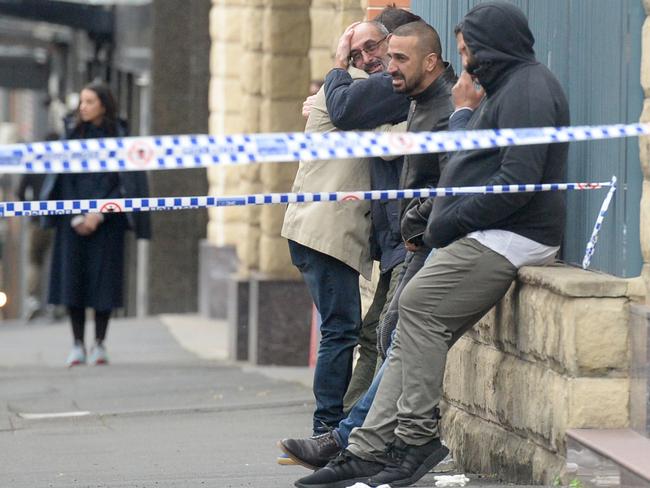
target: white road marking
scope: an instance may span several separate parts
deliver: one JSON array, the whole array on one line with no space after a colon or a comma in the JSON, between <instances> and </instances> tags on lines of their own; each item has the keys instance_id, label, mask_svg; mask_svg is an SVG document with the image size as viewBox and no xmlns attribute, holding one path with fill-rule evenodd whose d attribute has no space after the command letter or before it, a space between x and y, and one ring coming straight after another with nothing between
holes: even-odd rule
<instances>
[{"instance_id":1,"label":"white road marking","mask_svg":"<svg viewBox=\"0 0 650 488\"><path fill-rule=\"evenodd\" d=\"M29 420L38 420L49 419L68 418L88 416L92 413L88 411L73 411L71 412L47 413L18 413L18 416L24 419Z\"/></svg>"}]
</instances>

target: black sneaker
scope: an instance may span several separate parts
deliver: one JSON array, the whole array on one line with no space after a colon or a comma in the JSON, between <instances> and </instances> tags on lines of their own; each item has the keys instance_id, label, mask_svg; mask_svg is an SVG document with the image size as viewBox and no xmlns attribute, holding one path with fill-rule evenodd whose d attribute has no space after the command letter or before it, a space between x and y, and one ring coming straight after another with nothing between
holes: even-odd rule
<instances>
[{"instance_id":1,"label":"black sneaker","mask_svg":"<svg viewBox=\"0 0 650 488\"><path fill-rule=\"evenodd\" d=\"M323 467L341 452L341 447L337 441L336 436L331 432L304 439L285 439L277 443L278 447L294 461L298 464L307 468L315 470Z\"/></svg>"},{"instance_id":2,"label":"black sneaker","mask_svg":"<svg viewBox=\"0 0 650 488\"><path fill-rule=\"evenodd\" d=\"M420 479L435 466L446 457L449 451L448 448L442 445L439 438L435 438L427 444L420 446L409 445L398 439L388 447L387 452L392 460L381 472L371 477L368 484L371 486L378 486L384 484L390 484L391 487L404 487L412 485Z\"/></svg>"},{"instance_id":3,"label":"black sneaker","mask_svg":"<svg viewBox=\"0 0 650 488\"><path fill-rule=\"evenodd\" d=\"M384 465L379 463L366 461L358 457L345 449L340 455L331 461L323 468L310 475L295 482L295 486L299 488L346 488L358 482L368 483L370 477L380 472L384 469Z\"/></svg>"}]
</instances>

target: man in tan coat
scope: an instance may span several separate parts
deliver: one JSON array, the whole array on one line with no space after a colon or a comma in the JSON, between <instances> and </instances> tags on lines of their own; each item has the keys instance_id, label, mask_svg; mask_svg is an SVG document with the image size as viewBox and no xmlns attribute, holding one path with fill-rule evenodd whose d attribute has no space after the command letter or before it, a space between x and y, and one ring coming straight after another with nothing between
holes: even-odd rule
<instances>
[{"instance_id":1,"label":"man in tan coat","mask_svg":"<svg viewBox=\"0 0 650 488\"><path fill-rule=\"evenodd\" d=\"M314 391L316 406L313 421L313 435L320 435L337 425L344 416L343 399L351 376L353 351L357 341L361 320L361 304L359 288L359 274L370 279L372 267L369 244L370 226L370 202L328 202L326 203L289 204L281 235L288 239L292 262L301 272L322 319L321 340L314 379ZM301 162L293 186L293 192L354 191L370 189L370 159L345 159L313 162ZM362 53L364 71L350 67L350 74L357 80L368 78L368 74L383 72L388 64L386 40L388 33L383 25L373 22L364 22L350 27L342 37L337 52L337 63L343 62L347 65L351 50ZM336 130L327 111L324 91L322 87L315 97L305 130L309 132L327 132Z\"/></svg>"}]
</instances>

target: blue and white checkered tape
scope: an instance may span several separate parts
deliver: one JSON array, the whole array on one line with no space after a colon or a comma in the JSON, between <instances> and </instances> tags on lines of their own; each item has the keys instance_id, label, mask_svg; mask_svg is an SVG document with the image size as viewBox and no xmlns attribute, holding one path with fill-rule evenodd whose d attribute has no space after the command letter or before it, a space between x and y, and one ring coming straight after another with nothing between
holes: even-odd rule
<instances>
[{"instance_id":1,"label":"blue and white checkered tape","mask_svg":"<svg viewBox=\"0 0 650 488\"><path fill-rule=\"evenodd\" d=\"M600 210L590 238L587 244L585 255L582 264L583 269L587 269L591 265L591 260L594 254L600 231L612 199L616 190L617 178L613 175L612 180L609 184L610 188L604 200Z\"/></svg>"},{"instance_id":2,"label":"blue and white checkered tape","mask_svg":"<svg viewBox=\"0 0 650 488\"><path fill-rule=\"evenodd\" d=\"M106 199L36 201L26 202L0 202L0 216L5 217L18 216L65 215L92 213L144 212L155 211L208 208L213 207L300 203L385 200L454 196L460 195L487 194L520 193L577 190L590 190L613 186L611 181L601 183L573 183L529 184L431 188L411 190L393 190L371 191L298 193L275 193L220 197L212 196L129 198Z\"/></svg>"},{"instance_id":3,"label":"blue and white checkered tape","mask_svg":"<svg viewBox=\"0 0 650 488\"><path fill-rule=\"evenodd\" d=\"M298 133L277 133L223 136L193 135L70 140L0 146L0 173L54 173L159 170L199 168L222 165L245 165L266 162L288 162L326 160L357 157L395 156L405 154L432 153L526 145L609 139L650 135L650 124L632 124L553 128L533 128L446 132L392 133L360 132Z\"/></svg>"},{"instance_id":4,"label":"blue and white checkered tape","mask_svg":"<svg viewBox=\"0 0 650 488\"><path fill-rule=\"evenodd\" d=\"M556 191L589 190L611 187L601 208L583 259L583 268L587 269L590 264L604 219L616 188L616 177L612 177L611 182L595 183L570 183L499 185L466 187L431 188L415 190L395 190L373 191L304 193L281 193L218 197L211 196L113 199L97 200L76 200L13 202L0 202L0 217L50 215L67 215L89 213L145 212L232 206L321 202L363 201L437 197L478 194L494 194Z\"/></svg>"}]
</instances>

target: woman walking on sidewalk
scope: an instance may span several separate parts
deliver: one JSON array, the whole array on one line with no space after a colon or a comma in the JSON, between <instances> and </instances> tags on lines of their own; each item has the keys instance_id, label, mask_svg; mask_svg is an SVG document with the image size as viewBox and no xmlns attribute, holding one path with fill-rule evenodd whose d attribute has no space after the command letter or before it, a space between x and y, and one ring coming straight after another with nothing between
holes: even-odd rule
<instances>
[{"instance_id":1,"label":"woman walking on sidewalk","mask_svg":"<svg viewBox=\"0 0 650 488\"><path fill-rule=\"evenodd\" d=\"M91 351L90 362L94 364L107 364L108 358L104 342L112 309L122 307L123 297L124 242L125 232L128 228L134 229L138 238L150 238L149 216L145 213L127 214L88 214L83 215L46 217L46 225L55 227L56 232L50 280L49 303L66 305L71 321L74 343L66 364L72 366L86 363L86 352L84 340L86 308L93 308L95 312L95 343ZM90 173L47 175L41 194L41 200L102 199L148 196L146 173L125 172L121 173ZM127 136L126 122L118 118L116 102L108 87L101 83L91 83L81 91L79 105L74 118L70 120L66 133L67 139L85 139Z\"/></svg>"}]
</instances>

